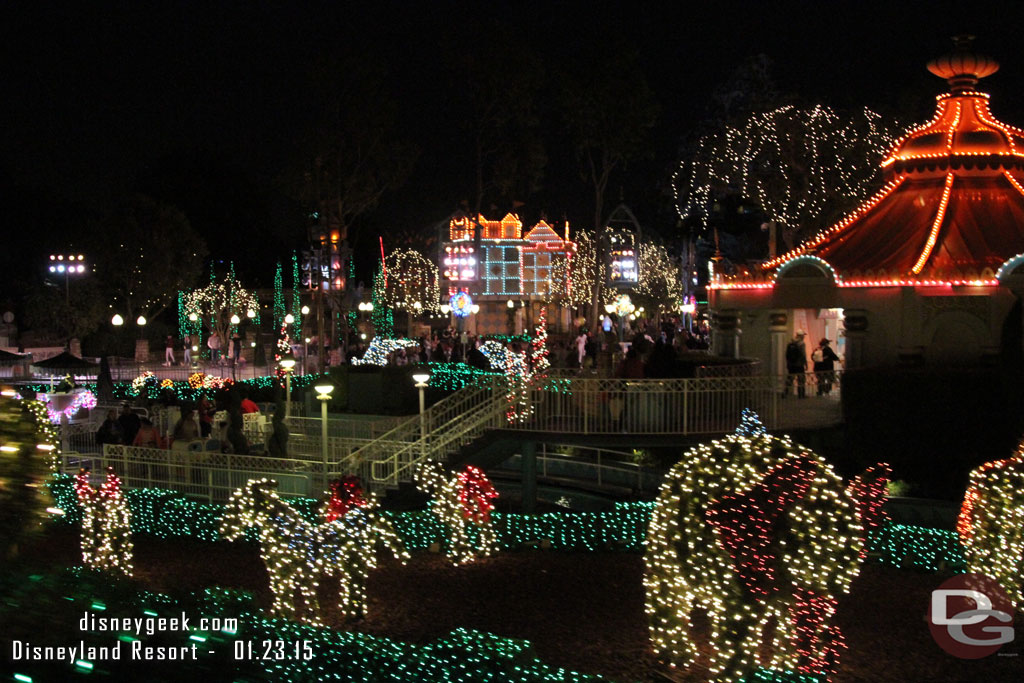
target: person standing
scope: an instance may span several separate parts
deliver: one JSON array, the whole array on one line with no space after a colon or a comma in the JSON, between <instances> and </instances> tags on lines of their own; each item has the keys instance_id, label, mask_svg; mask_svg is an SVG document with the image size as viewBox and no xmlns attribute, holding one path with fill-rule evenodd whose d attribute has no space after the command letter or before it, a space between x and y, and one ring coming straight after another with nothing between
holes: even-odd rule
<instances>
[{"instance_id":1,"label":"person standing","mask_svg":"<svg viewBox=\"0 0 1024 683\"><path fill-rule=\"evenodd\" d=\"M220 359L221 339L218 331L213 331L210 336L207 343L211 353L211 363L217 363Z\"/></svg>"},{"instance_id":2,"label":"person standing","mask_svg":"<svg viewBox=\"0 0 1024 683\"><path fill-rule=\"evenodd\" d=\"M819 345L812 354L813 369L818 383L817 395L827 395L831 393L832 387L834 380L834 363L839 360L838 356L830 346L830 340L824 338L820 341Z\"/></svg>"},{"instance_id":3,"label":"person standing","mask_svg":"<svg viewBox=\"0 0 1024 683\"><path fill-rule=\"evenodd\" d=\"M132 444L141 426L141 422L139 416L132 411L128 402L122 402L121 414L118 418L118 423L121 429L122 443L130 445Z\"/></svg>"},{"instance_id":4,"label":"person standing","mask_svg":"<svg viewBox=\"0 0 1024 683\"><path fill-rule=\"evenodd\" d=\"M122 430L115 410L111 409L107 412L106 418L95 435L97 445L102 447L105 444L121 444L123 437Z\"/></svg>"},{"instance_id":5,"label":"person standing","mask_svg":"<svg viewBox=\"0 0 1024 683\"><path fill-rule=\"evenodd\" d=\"M187 366L191 365L192 359L192 342L191 335L186 335L183 342L183 365Z\"/></svg>"},{"instance_id":6,"label":"person standing","mask_svg":"<svg viewBox=\"0 0 1024 683\"><path fill-rule=\"evenodd\" d=\"M169 367L175 365L176 363L174 352L175 341L173 335L167 335L165 345L165 360L164 365Z\"/></svg>"},{"instance_id":7,"label":"person standing","mask_svg":"<svg viewBox=\"0 0 1024 683\"><path fill-rule=\"evenodd\" d=\"M798 331L787 347L785 355L788 375L784 395L787 396L795 380L798 398L805 398L807 361L804 339L805 335L804 331Z\"/></svg>"},{"instance_id":8,"label":"person standing","mask_svg":"<svg viewBox=\"0 0 1024 683\"><path fill-rule=\"evenodd\" d=\"M584 329L576 339L578 367L583 368L584 360L586 355L588 338L587 332Z\"/></svg>"}]
</instances>

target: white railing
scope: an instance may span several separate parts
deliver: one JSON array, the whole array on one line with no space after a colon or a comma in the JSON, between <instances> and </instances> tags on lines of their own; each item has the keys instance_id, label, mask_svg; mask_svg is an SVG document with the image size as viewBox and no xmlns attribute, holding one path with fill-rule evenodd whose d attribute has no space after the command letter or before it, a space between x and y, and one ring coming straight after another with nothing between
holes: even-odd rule
<instances>
[{"instance_id":1,"label":"white railing","mask_svg":"<svg viewBox=\"0 0 1024 683\"><path fill-rule=\"evenodd\" d=\"M347 415L328 415L328 436L333 437L338 437L370 440L378 438L408 420L409 416L387 417L379 416L363 418ZM286 418L285 422L291 434L319 438L322 433L321 419L317 417L306 417L293 416Z\"/></svg>"},{"instance_id":2,"label":"white railing","mask_svg":"<svg viewBox=\"0 0 1024 683\"><path fill-rule=\"evenodd\" d=\"M543 477L565 478L592 481L599 485L628 486L636 491L647 489L652 490L657 488L656 480L660 481L661 475L655 472L647 472L643 466L629 461L632 453L598 448L585 448L583 456L567 455L547 450L547 444L542 443L536 455L538 474ZM517 452L504 463L521 463L522 455Z\"/></svg>"},{"instance_id":3,"label":"white railing","mask_svg":"<svg viewBox=\"0 0 1024 683\"><path fill-rule=\"evenodd\" d=\"M393 444L393 452L382 457L374 458L371 463L371 481L392 488L402 482L411 481L415 467L421 463L432 461L446 461L448 457L481 435L486 430L500 427L505 421L505 399L503 393L497 393L477 403L441 428L426 432L423 437L403 445Z\"/></svg>"},{"instance_id":4,"label":"white railing","mask_svg":"<svg viewBox=\"0 0 1024 683\"><path fill-rule=\"evenodd\" d=\"M81 467L90 467L95 472L101 472L108 466L113 466L127 488L165 488L213 502L222 502L250 479L264 477L276 480L283 495L317 497L326 489L329 481L348 473L340 463L290 457L285 459L180 449L154 449L108 444L98 453L62 453L61 471L73 475Z\"/></svg>"},{"instance_id":5,"label":"white railing","mask_svg":"<svg viewBox=\"0 0 1024 683\"><path fill-rule=\"evenodd\" d=\"M707 434L722 433L733 430L744 407L755 410L769 429L777 424L778 392L776 379L764 376L684 379L643 379L639 380L580 378L551 380L545 387L531 391L532 416L525 421L504 425L509 429L597 434Z\"/></svg>"}]
</instances>

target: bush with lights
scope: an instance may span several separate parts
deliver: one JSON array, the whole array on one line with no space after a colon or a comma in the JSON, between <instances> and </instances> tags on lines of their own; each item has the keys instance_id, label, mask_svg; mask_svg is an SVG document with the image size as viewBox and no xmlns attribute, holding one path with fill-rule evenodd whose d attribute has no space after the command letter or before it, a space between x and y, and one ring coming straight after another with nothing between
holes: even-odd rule
<instances>
[{"instance_id":1,"label":"bush with lights","mask_svg":"<svg viewBox=\"0 0 1024 683\"><path fill-rule=\"evenodd\" d=\"M55 467L59 451L58 440L53 425L47 417L47 409L41 401L20 399L14 391L4 390L0 396L0 558L7 558L16 554L20 542L39 529L49 504L49 495L44 482Z\"/></svg>"},{"instance_id":2,"label":"bush with lights","mask_svg":"<svg viewBox=\"0 0 1024 683\"><path fill-rule=\"evenodd\" d=\"M770 619L775 621L771 669L829 676L835 669L843 642L838 626L833 623L837 595L847 592L859 569L863 545L856 504L830 466L821 457L783 437L769 436L754 414L746 410L738 431L720 441L691 448L667 475L659 493L648 530L645 582L651 642L657 655L672 666L690 666L698 654L689 632L692 610L705 609L712 628L710 672L715 681L737 681L759 669L758 656Z\"/></svg>"},{"instance_id":3,"label":"bush with lights","mask_svg":"<svg viewBox=\"0 0 1024 683\"><path fill-rule=\"evenodd\" d=\"M969 571L986 575L998 581L1016 606L1024 602L1024 443L1023 441L1012 458L985 463L971 472L957 524L957 530L963 545Z\"/></svg>"},{"instance_id":4,"label":"bush with lights","mask_svg":"<svg viewBox=\"0 0 1024 683\"><path fill-rule=\"evenodd\" d=\"M90 470L81 469L75 480L75 489L78 502L82 510L81 539L82 557L85 567L132 576L133 544L130 525L131 515L127 500L121 489L121 481L112 467L108 467L105 481L98 490L93 488L89 481Z\"/></svg>"},{"instance_id":5,"label":"bush with lights","mask_svg":"<svg viewBox=\"0 0 1024 683\"><path fill-rule=\"evenodd\" d=\"M155 388L159 387L159 380L152 371L143 371L140 375L133 379L131 383L131 395L137 396L151 388Z\"/></svg>"},{"instance_id":6,"label":"bush with lights","mask_svg":"<svg viewBox=\"0 0 1024 683\"><path fill-rule=\"evenodd\" d=\"M497 549L497 538L491 516L494 506L491 500L499 495L483 472L474 466L468 466L461 472L449 479L440 463L430 463L417 468L415 478L418 488L431 495L430 510L438 519L446 531L446 555L456 565L468 564L479 558L491 555Z\"/></svg>"},{"instance_id":7,"label":"bush with lights","mask_svg":"<svg viewBox=\"0 0 1024 683\"><path fill-rule=\"evenodd\" d=\"M250 481L231 496L220 524L220 532L226 540L238 540L252 527L258 528L261 556L267 570L274 599L272 610L275 614L322 626L323 613L317 594L323 575L338 576L339 606L346 617L355 618L365 615L366 581L369 571L377 566L376 552L378 545L383 545L404 562L408 557L389 521L377 512L375 501L367 501L365 505L353 505L342 515L322 524L309 521L277 494L277 483L267 479ZM332 509L328 501L327 513Z\"/></svg>"}]
</instances>

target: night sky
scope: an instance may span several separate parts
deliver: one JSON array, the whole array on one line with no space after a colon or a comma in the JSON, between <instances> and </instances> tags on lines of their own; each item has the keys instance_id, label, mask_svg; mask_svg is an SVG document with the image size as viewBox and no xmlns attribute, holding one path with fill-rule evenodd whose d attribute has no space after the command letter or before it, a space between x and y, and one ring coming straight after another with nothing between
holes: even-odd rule
<instances>
[{"instance_id":1,"label":"night sky","mask_svg":"<svg viewBox=\"0 0 1024 683\"><path fill-rule=\"evenodd\" d=\"M274 261L303 244L304 226L300 208L282 193L277 180L307 113L310 65L326 56L386 63L388 87L398 104L398 129L422 151L408 181L353 226L352 238L362 255L382 235L401 230L428 231L474 193L472 156L459 130L458 86L446 72L439 45L463 43L466 50L488 50L488 34L500 30L553 70L600 50L633 47L661 109L643 161L632 164L609 185L609 211L621 193L644 225L666 234L675 228L668 181L681 144L707 114L710 93L752 54L768 55L779 90L840 107L867 106L914 121L927 119L944 84L924 70L925 61L950 50L949 35L973 32L978 50L996 57L1003 67L981 87L993 95L993 113L1010 124L1024 125L1024 57L1021 50L1022 3L621 3L616 8L597 9L597 3L227 3L5 3L0 15L4 56L0 156L8 273L28 268L57 243L88 250L87 217L116 196L139 190L181 207L218 259L236 259L241 273L256 284L269 285ZM519 211L528 225L543 215L585 226L592 214L590 190L580 180L573 151L553 110L541 108L548 162L541 190L523 198Z\"/></svg>"}]
</instances>

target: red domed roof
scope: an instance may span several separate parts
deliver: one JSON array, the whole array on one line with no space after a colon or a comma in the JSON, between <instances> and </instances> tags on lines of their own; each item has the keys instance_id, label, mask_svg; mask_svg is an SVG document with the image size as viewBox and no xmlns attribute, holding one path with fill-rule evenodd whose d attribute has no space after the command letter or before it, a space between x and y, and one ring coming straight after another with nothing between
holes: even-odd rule
<instances>
[{"instance_id":1,"label":"red domed roof","mask_svg":"<svg viewBox=\"0 0 1024 683\"><path fill-rule=\"evenodd\" d=\"M997 121L989 111L987 94L972 91L959 94L945 94L939 97L936 114L931 121L915 128L900 140L882 164L894 173L944 170L951 164L1018 168L1024 165L1024 131Z\"/></svg>"},{"instance_id":2,"label":"red domed roof","mask_svg":"<svg viewBox=\"0 0 1024 683\"><path fill-rule=\"evenodd\" d=\"M868 284L969 283L993 283L993 273L1003 262L1024 251L1024 131L997 121L988 110L988 95L974 90L978 78L994 73L998 66L992 59L969 54L960 40L955 54L930 62L928 70L948 80L952 92L939 96L935 118L905 134L882 164L889 176L887 186L854 212L787 253L761 265L767 275L799 256L815 256L827 262L845 286Z\"/></svg>"}]
</instances>

